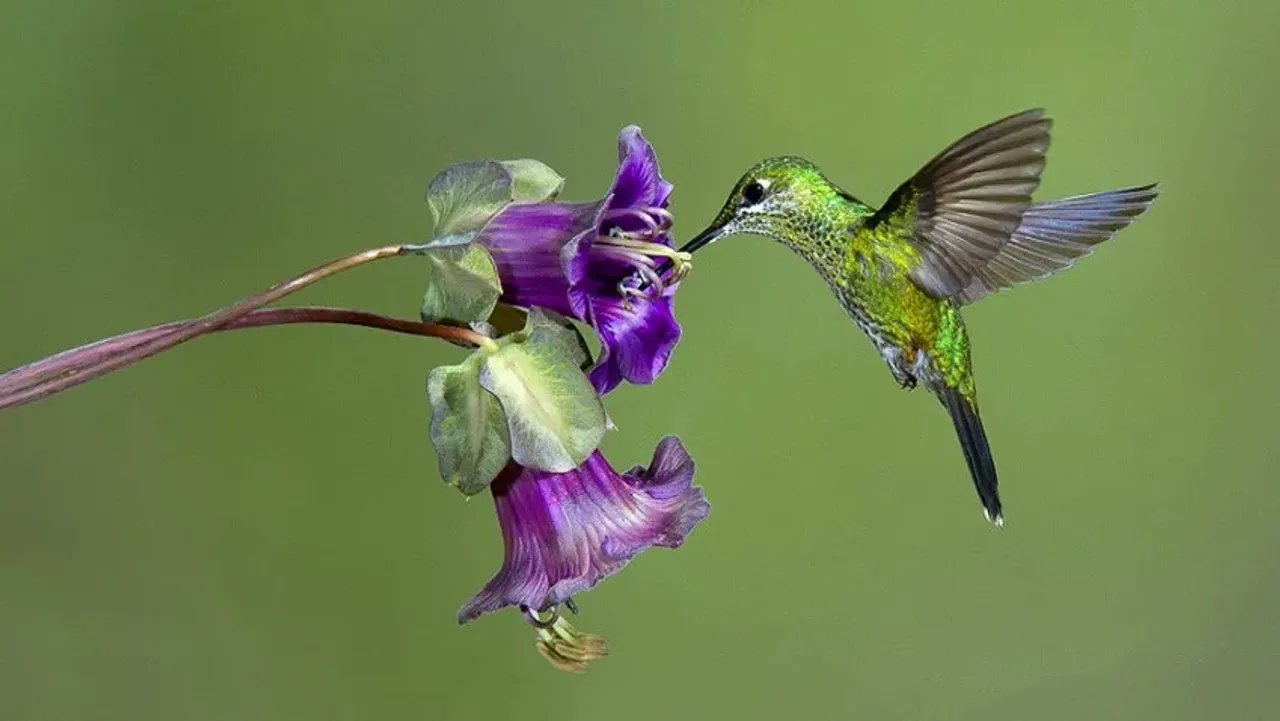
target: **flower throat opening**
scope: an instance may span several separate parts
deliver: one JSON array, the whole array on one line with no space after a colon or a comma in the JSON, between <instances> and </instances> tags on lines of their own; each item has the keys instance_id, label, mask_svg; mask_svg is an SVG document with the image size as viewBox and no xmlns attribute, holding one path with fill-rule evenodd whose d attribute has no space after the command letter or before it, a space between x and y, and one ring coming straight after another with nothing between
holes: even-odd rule
<instances>
[{"instance_id":1,"label":"flower throat opening","mask_svg":"<svg viewBox=\"0 0 1280 721\"><path fill-rule=\"evenodd\" d=\"M617 284L618 291L625 301L631 298L653 299L660 296L669 284L677 283L685 277L691 268L691 253L676 251L658 239L670 230L674 221L673 215L665 209L656 207L623 208L607 211L601 224L601 231L591 249L599 257L614 260L630 267L632 271ZM624 230L624 226L635 226L637 220L641 228Z\"/></svg>"}]
</instances>

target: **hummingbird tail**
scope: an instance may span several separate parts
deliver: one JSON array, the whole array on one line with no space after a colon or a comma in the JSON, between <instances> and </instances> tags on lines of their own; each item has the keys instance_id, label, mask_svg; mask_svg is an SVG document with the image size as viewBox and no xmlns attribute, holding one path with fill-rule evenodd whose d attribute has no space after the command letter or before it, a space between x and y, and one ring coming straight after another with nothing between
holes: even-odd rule
<instances>
[{"instance_id":1,"label":"hummingbird tail","mask_svg":"<svg viewBox=\"0 0 1280 721\"><path fill-rule=\"evenodd\" d=\"M977 492L988 520L1003 527L1002 505L999 497L997 475L993 457L987 437L976 407L956 389L939 383L933 389L951 417Z\"/></svg>"}]
</instances>

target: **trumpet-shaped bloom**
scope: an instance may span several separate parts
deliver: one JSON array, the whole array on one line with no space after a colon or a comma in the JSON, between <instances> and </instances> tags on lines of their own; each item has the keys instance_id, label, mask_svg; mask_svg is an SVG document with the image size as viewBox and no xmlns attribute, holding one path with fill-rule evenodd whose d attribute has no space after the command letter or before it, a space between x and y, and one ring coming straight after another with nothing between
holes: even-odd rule
<instances>
[{"instance_id":1,"label":"trumpet-shaped bloom","mask_svg":"<svg viewBox=\"0 0 1280 721\"><path fill-rule=\"evenodd\" d=\"M663 371L682 333L672 311L675 291L688 266L688 255L675 252L669 232L674 218L667 209L672 186L661 177L656 154L636 126L627 126L619 135L619 165L610 189L601 200L590 202L548 202L510 205L494 216L474 240L487 249L495 262L503 288L502 300L513 305L548 308L591 324L602 342L602 353L589 374L598 392L605 394L624 381L648 385Z\"/></svg>"},{"instance_id":2,"label":"trumpet-shaped bloom","mask_svg":"<svg viewBox=\"0 0 1280 721\"><path fill-rule=\"evenodd\" d=\"M546 473L510 464L490 486L504 540L504 559L501 569L459 612L460 624L508 606L519 607L539 632L539 648L555 665L578 671L586 662L607 652L602 638L576 632L559 613L560 604L572 606L573 598L619 570L644 549L656 546L677 548L710 510L702 490L692 484L695 465L677 438L668 436L659 443L649 466L618 473L598 451L577 469L564 473Z\"/></svg>"}]
</instances>

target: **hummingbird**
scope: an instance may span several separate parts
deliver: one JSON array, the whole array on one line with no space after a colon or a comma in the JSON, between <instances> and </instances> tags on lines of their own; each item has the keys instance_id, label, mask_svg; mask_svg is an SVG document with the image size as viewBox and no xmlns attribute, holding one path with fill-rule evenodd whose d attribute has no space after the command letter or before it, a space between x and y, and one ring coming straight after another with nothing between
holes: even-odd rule
<instances>
[{"instance_id":1,"label":"hummingbird","mask_svg":"<svg viewBox=\"0 0 1280 721\"><path fill-rule=\"evenodd\" d=\"M986 519L1001 527L1004 522L995 463L980 415L970 351L970 339L961 314L962 308L998 291L1051 275L1068 268L1145 212L1158 195L1156 183L1032 203L1045 164L1052 122L1042 109L1030 109L998 120L969 133L945 148L893 192L880 208L871 207L827 178L815 163L795 155L762 159L740 178L714 221L680 250L691 253L731 234L765 235L791 249L816 269L849 316L879 352L896 382L908 391L923 383L949 413Z\"/></svg>"}]
</instances>

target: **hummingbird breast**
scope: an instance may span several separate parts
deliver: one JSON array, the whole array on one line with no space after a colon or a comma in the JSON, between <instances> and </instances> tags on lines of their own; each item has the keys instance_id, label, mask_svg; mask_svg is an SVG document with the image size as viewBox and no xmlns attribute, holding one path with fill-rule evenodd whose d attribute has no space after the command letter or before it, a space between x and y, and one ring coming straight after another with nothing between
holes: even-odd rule
<instances>
[{"instance_id":1,"label":"hummingbird breast","mask_svg":"<svg viewBox=\"0 0 1280 721\"><path fill-rule=\"evenodd\" d=\"M890 228L883 232L875 232L864 225L870 209L837 199L797 215L778 236L818 272L851 318L882 356L897 380L905 385L917 379L930 382L940 375L932 358L935 342L949 307L949 302L931 297L912 281L909 274L913 260L908 241Z\"/></svg>"},{"instance_id":2,"label":"hummingbird breast","mask_svg":"<svg viewBox=\"0 0 1280 721\"><path fill-rule=\"evenodd\" d=\"M896 380L904 386L920 381L932 383L940 379L940 369L936 367L934 353L940 329L949 309L948 301L931 298L911 280L906 267L894 262L891 256L878 252L874 244L860 244L856 238L846 245L844 261L826 273L831 287L849 316L868 338L889 367Z\"/></svg>"},{"instance_id":3,"label":"hummingbird breast","mask_svg":"<svg viewBox=\"0 0 1280 721\"><path fill-rule=\"evenodd\" d=\"M923 367L926 356L922 354L910 343L903 343L894 329L889 326L885 319L868 312L867 306L858 300L857 293L849 293L833 286L842 306L858 328L864 333L889 367L894 376L902 383L915 380L928 373L927 367Z\"/></svg>"}]
</instances>

